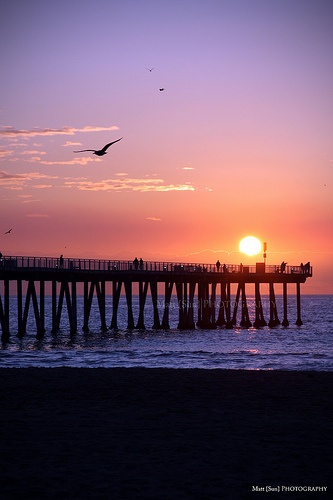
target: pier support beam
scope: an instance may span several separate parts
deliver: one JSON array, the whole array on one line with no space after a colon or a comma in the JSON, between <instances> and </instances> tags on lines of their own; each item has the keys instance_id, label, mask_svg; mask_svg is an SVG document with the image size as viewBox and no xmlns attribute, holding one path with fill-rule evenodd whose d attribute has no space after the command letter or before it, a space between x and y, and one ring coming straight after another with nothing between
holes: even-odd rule
<instances>
[{"instance_id":1,"label":"pier support beam","mask_svg":"<svg viewBox=\"0 0 333 500\"><path fill-rule=\"evenodd\" d=\"M4 313L6 320L7 329L8 337L10 334L9 320L10 314L9 316L10 306L10 298L9 281L7 278L4 282Z\"/></svg>"},{"instance_id":2,"label":"pier support beam","mask_svg":"<svg viewBox=\"0 0 333 500\"><path fill-rule=\"evenodd\" d=\"M136 326L137 329L145 330L144 317L144 311L149 282L148 281L144 282L144 284L141 280L139 283L139 313L138 320Z\"/></svg>"},{"instance_id":3,"label":"pier support beam","mask_svg":"<svg viewBox=\"0 0 333 500\"><path fill-rule=\"evenodd\" d=\"M170 282L165 282L165 299L163 316L162 321L162 328L164 329L168 329L170 328L169 319L170 303L171 301L172 291L174 283L172 281Z\"/></svg>"},{"instance_id":4,"label":"pier support beam","mask_svg":"<svg viewBox=\"0 0 333 500\"><path fill-rule=\"evenodd\" d=\"M157 282L155 281L151 281L150 283L151 295L152 295L153 309L154 318L153 329L160 329L161 327L159 316L158 307L158 291Z\"/></svg>"},{"instance_id":5,"label":"pier support beam","mask_svg":"<svg viewBox=\"0 0 333 500\"><path fill-rule=\"evenodd\" d=\"M17 315L18 323L17 336L19 337L24 335L23 316L22 295L22 280L18 278L17 283Z\"/></svg>"},{"instance_id":6,"label":"pier support beam","mask_svg":"<svg viewBox=\"0 0 333 500\"><path fill-rule=\"evenodd\" d=\"M1 295L0 298L0 322L2 331L1 340L3 342L8 342L10 337L9 318L9 280L5 278L4 283L4 300L2 304Z\"/></svg>"},{"instance_id":7,"label":"pier support beam","mask_svg":"<svg viewBox=\"0 0 333 500\"><path fill-rule=\"evenodd\" d=\"M125 284L125 292L127 304L127 329L132 330L134 329L134 321L133 310L132 303L133 305L132 296L132 281L125 281L124 286Z\"/></svg>"},{"instance_id":8,"label":"pier support beam","mask_svg":"<svg viewBox=\"0 0 333 500\"><path fill-rule=\"evenodd\" d=\"M240 296L241 287L239 283L238 285L235 299L234 306L234 307L232 319L232 324L235 325L236 325L237 319L237 314L239 302Z\"/></svg>"},{"instance_id":9,"label":"pier support beam","mask_svg":"<svg viewBox=\"0 0 333 500\"><path fill-rule=\"evenodd\" d=\"M41 338L45 335L44 320L44 283L45 282L41 281L40 290L40 307L38 307L37 292L36 294L35 283L33 280L29 280L26 295L25 304L24 308L23 315L18 318L18 324L19 326L17 336L22 338L26 332L26 328L29 310L30 302L32 299L35 320L36 326L36 338ZM22 315L22 285L21 282L18 286L18 313Z\"/></svg>"},{"instance_id":10,"label":"pier support beam","mask_svg":"<svg viewBox=\"0 0 333 500\"><path fill-rule=\"evenodd\" d=\"M231 287L230 282L227 282L226 285L226 298L225 302L226 320L226 328L228 329L232 329L233 327L233 322L231 318Z\"/></svg>"},{"instance_id":11,"label":"pier support beam","mask_svg":"<svg viewBox=\"0 0 333 500\"><path fill-rule=\"evenodd\" d=\"M287 296L287 283L283 283L283 317L282 326L286 327L289 326L288 315Z\"/></svg>"},{"instance_id":12,"label":"pier support beam","mask_svg":"<svg viewBox=\"0 0 333 500\"><path fill-rule=\"evenodd\" d=\"M88 327L90 312L91 300L90 302L89 300L89 284L86 280L84 283L84 294L83 298L84 310L84 316L82 330L83 331L87 333L89 332L89 325ZM89 307L89 301L90 305Z\"/></svg>"},{"instance_id":13,"label":"pier support beam","mask_svg":"<svg viewBox=\"0 0 333 500\"><path fill-rule=\"evenodd\" d=\"M56 334L58 332L59 326L57 322L57 283L54 279L52 282L52 327L51 332L52 334Z\"/></svg>"},{"instance_id":14,"label":"pier support beam","mask_svg":"<svg viewBox=\"0 0 333 500\"><path fill-rule=\"evenodd\" d=\"M120 296L122 285L122 281L116 282L118 281L113 281L112 284L112 317L110 327L112 329L118 329L117 318L119 304Z\"/></svg>"},{"instance_id":15,"label":"pier support beam","mask_svg":"<svg viewBox=\"0 0 333 500\"><path fill-rule=\"evenodd\" d=\"M89 320L91 309L94 292L94 290L96 291L101 323L101 329L103 332L107 331L105 316L105 281L92 281L90 284L90 290L88 282L84 282L84 323L82 329L85 332L89 332Z\"/></svg>"},{"instance_id":16,"label":"pier support beam","mask_svg":"<svg viewBox=\"0 0 333 500\"><path fill-rule=\"evenodd\" d=\"M264 318L263 310L260 292L260 283L256 281L255 286L255 316L254 327L258 328L259 327L266 326L267 324Z\"/></svg>"},{"instance_id":17,"label":"pier support beam","mask_svg":"<svg viewBox=\"0 0 333 500\"><path fill-rule=\"evenodd\" d=\"M225 283L220 283L220 288L221 292L220 297L220 302L219 306L218 317L216 323L217 326L221 326L225 325L226 322L225 317L226 297L226 288Z\"/></svg>"},{"instance_id":18,"label":"pier support beam","mask_svg":"<svg viewBox=\"0 0 333 500\"><path fill-rule=\"evenodd\" d=\"M212 290L212 294L210 297L209 290L209 283L205 282L201 283L198 283L198 319L197 324L200 328L209 329L216 328L215 319L215 310L213 307L212 301L215 300L213 295L216 295L216 290Z\"/></svg>"},{"instance_id":19,"label":"pier support beam","mask_svg":"<svg viewBox=\"0 0 333 500\"><path fill-rule=\"evenodd\" d=\"M8 320L7 320L1 297L1 294L0 296L0 321L2 333L1 337L1 341L5 343L9 341L10 337Z\"/></svg>"},{"instance_id":20,"label":"pier support beam","mask_svg":"<svg viewBox=\"0 0 333 500\"><path fill-rule=\"evenodd\" d=\"M77 286L76 281L72 280L72 296L71 325L71 333L76 333L77 331Z\"/></svg>"},{"instance_id":21,"label":"pier support beam","mask_svg":"<svg viewBox=\"0 0 333 500\"><path fill-rule=\"evenodd\" d=\"M178 305L179 316L178 329L195 329L193 304L194 306L194 299L195 283L181 282L176 282L176 286Z\"/></svg>"},{"instance_id":22,"label":"pier support beam","mask_svg":"<svg viewBox=\"0 0 333 500\"><path fill-rule=\"evenodd\" d=\"M210 308L210 321L212 328L215 328L216 326L216 288L217 284L215 282L211 284L211 289Z\"/></svg>"},{"instance_id":23,"label":"pier support beam","mask_svg":"<svg viewBox=\"0 0 333 500\"><path fill-rule=\"evenodd\" d=\"M57 289L56 282L52 282L52 333L55 334L59 331L63 304L64 298L66 299L66 303L69 323L70 327L70 334L76 333L77 329L77 320L76 313L77 309L76 302L76 283L72 281L72 298L71 296L68 281L62 281L60 287L59 297L57 306Z\"/></svg>"},{"instance_id":24,"label":"pier support beam","mask_svg":"<svg viewBox=\"0 0 333 500\"><path fill-rule=\"evenodd\" d=\"M270 307L270 317L268 325L269 327L273 327L279 325L280 323L277 312L276 300L275 297L274 288L274 284L270 282L269 287Z\"/></svg>"},{"instance_id":25,"label":"pier support beam","mask_svg":"<svg viewBox=\"0 0 333 500\"><path fill-rule=\"evenodd\" d=\"M246 295L245 287L245 283L239 283L237 289L235 300L232 320L232 324L236 326L237 320L237 316L238 308L240 301L240 296L242 297L241 310L241 317L240 326L247 327L253 326L249 318Z\"/></svg>"},{"instance_id":26,"label":"pier support beam","mask_svg":"<svg viewBox=\"0 0 333 500\"><path fill-rule=\"evenodd\" d=\"M240 326L248 328L252 326L252 324L249 318L249 314L248 309L246 296L245 283L241 283L239 286L241 287L242 295L242 310Z\"/></svg>"},{"instance_id":27,"label":"pier support beam","mask_svg":"<svg viewBox=\"0 0 333 500\"><path fill-rule=\"evenodd\" d=\"M301 326L303 323L301 319L301 306L300 287L300 283L296 283L296 290L297 308L297 317L296 324L297 326Z\"/></svg>"}]
</instances>

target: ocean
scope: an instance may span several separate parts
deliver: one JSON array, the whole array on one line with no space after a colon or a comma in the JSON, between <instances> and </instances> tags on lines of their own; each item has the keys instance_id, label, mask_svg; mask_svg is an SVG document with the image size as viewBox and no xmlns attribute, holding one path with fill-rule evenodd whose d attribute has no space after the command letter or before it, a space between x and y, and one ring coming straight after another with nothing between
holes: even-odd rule
<instances>
[{"instance_id":1,"label":"ocean","mask_svg":"<svg viewBox=\"0 0 333 500\"><path fill-rule=\"evenodd\" d=\"M93 301L88 333L82 332L83 316L83 297L78 298L78 332L71 335L65 307L62 313L61 328L57 334L51 334L51 297L45 298L45 319L46 333L42 339L37 339L34 318L31 306L29 314L26 335L21 339L16 336L17 326L15 298L11 298L10 324L11 335L9 342L0 345L0 367L119 367L233 369L258 370L302 370L333 371L333 295L304 295L301 299L301 314L303 326L296 326L296 297L289 295L288 300L288 328L281 325L275 327L245 328L237 326L232 329L219 328L213 329L177 330L178 310L176 298L170 304L170 330L153 330L153 308L148 299L145 311L145 330L127 330L127 310L125 297L121 297L118 315L118 330L101 331L97 299ZM111 297L107 297L107 325L111 323L112 304ZM254 297L248 297L250 320L254 320ZM262 296L266 321L269 319L269 299ZM282 320L282 296L276 296L279 320ZM133 307L135 322L138 314L138 300L135 296ZM161 315L163 310L161 297Z\"/></svg>"}]
</instances>

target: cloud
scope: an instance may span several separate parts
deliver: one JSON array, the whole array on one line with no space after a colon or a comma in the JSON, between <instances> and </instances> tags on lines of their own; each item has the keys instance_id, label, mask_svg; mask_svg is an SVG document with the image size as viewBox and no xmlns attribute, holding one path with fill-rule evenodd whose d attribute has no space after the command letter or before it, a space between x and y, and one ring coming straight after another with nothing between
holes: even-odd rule
<instances>
[{"instance_id":1,"label":"cloud","mask_svg":"<svg viewBox=\"0 0 333 500\"><path fill-rule=\"evenodd\" d=\"M36 156L32 157L28 160L26 161L31 163L40 162L41 158Z\"/></svg>"},{"instance_id":2,"label":"cloud","mask_svg":"<svg viewBox=\"0 0 333 500\"><path fill-rule=\"evenodd\" d=\"M90 126L86 126L82 128L76 128L67 126L57 129L49 128L39 129L35 128L30 130L20 129L16 129L10 126L4 126L0 132L0 137L10 138L15 137L28 137L45 136L68 135L74 135L79 132L86 133L91 132L110 131L119 130L119 127L115 126L108 127Z\"/></svg>"},{"instance_id":3,"label":"cloud","mask_svg":"<svg viewBox=\"0 0 333 500\"><path fill-rule=\"evenodd\" d=\"M80 146L82 146L82 143L80 142L66 141L66 143L61 146L65 147Z\"/></svg>"},{"instance_id":4,"label":"cloud","mask_svg":"<svg viewBox=\"0 0 333 500\"><path fill-rule=\"evenodd\" d=\"M181 168L184 170L194 170L194 167L186 166Z\"/></svg>"},{"instance_id":5,"label":"cloud","mask_svg":"<svg viewBox=\"0 0 333 500\"><path fill-rule=\"evenodd\" d=\"M45 165L85 165L91 162L101 162L102 160L97 158L83 157L77 157L77 158L67 161L41 161L38 163Z\"/></svg>"},{"instance_id":6,"label":"cloud","mask_svg":"<svg viewBox=\"0 0 333 500\"><path fill-rule=\"evenodd\" d=\"M43 200L39 199L28 199L30 200L25 200L20 203L24 204L28 204L37 202L41 202Z\"/></svg>"},{"instance_id":7,"label":"cloud","mask_svg":"<svg viewBox=\"0 0 333 500\"><path fill-rule=\"evenodd\" d=\"M2 180L7 181L5 180L16 179L22 177L21 174L11 174L5 171L0 171L0 183L1 181Z\"/></svg>"},{"instance_id":8,"label":"cloud","mask_svg":"<svg viewBox=\"0 0 333 500\"><path fill-rule=\"evenodd\" d=\"M33 172L21 174L12 174L5 171L0 171L0 186L6 187L10 189L20 189L26 184L31 181L34 181L43 179L58 179L58 176L47 175L37 172Z\"/></svg>"},{"instance_id":9,"label":"cloud","mask_svg":"<svg viewBox=\"0 0 333 500\"><path fill-rule=\"evenodd\" d=\"M182 191L194 191L198 189L189 182L184 184L168 184L163 179L155 178L131 178L124 174L119 175L115 178L96 181L90 181L85 176L60 178L59 176L51 175L38 172L32 172L20 174L10 173L4 171L0 171L0 185L8 189L14 189L18 190L28 186L38 189L45 189L53 187L49 180L58 179L58 187L71 188L83 191L102 191L109 192L113 191L120 192L159 192ZM35 181L41 181L40 184Z\"/></svg>"},{"instance_id":10,"label":"cloud","mask_svg":"<svg viewBox=\"0 0 333 500\"><path fill-rule=\"evenodd\" d=\"M10 150L0 149L0 158L3 158L11 155L12 153L12 151Z\"/></svg>"},{"instance_id":11,"label":"cloud","mask_svg":"<svg viewBox=\"0 0 333 500\"><path fill-rule=\"evenodd\" d=\"M151 221L162 221L162 220L161 218L153 217L147 217L144 219Z\"/></svg>"},{"instance_id":12,"label":"cloud","mask_svg":"<svg viewBox=\"0 0 333 500\"><path fill-rule=\"evenodd\" d=\"M69 176L68 177L64 177L64 180L67 181L77 181L75 182L82 181L86 181L87 179L87 177L83 176L79 177L75 177Z\"/></svg>"},{"instance_id":13,"label":"cloud","mask_svg":"<svg viewBox=\"0 0 333 500\"><path fill-rule=\"evenodd\" d=\"M24 155L32 155L36 154L40 155L44 155L47 153L43 151L33 150L26 150L28 151L24 151L19 154Z\"/></svg>"},{"instance_id":14,"label":"cloud","mask_svg":"<svg viewBox=\"0 0 333 500\"><path fill-rule=\"evenodd\" d=\"M26 217L35 218L48 218L49 216L49 215L42 213L35 213L31 214L27 214Z\"/></svg>"},{"instance_id":15,"label":"cloud","mask_svg":"<svg viewBox=\"0 0 333 500\"><path fill-rule=\"evenodd\" d=\"M97 191L116 191L153 192L184 191L194 191L195 189L192 184L188 183L184 184L165 184L163 179L153 179L149 178L145 179L123 178L117 179L108 179L97 182L89 181L75 182L65 182L65 185L69 188L76 188L80 190Z\"/></svg>"}]
</instances>

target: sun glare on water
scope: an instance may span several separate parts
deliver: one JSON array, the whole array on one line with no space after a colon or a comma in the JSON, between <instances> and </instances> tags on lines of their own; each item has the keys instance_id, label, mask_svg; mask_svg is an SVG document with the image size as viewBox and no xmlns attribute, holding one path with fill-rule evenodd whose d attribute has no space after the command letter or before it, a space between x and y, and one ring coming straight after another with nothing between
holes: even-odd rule
<instances>
[{"instance_id":1,"label":"sun glare on water","mask_svg":"<svg viewBox=\"0 0 333 500\"><path fill-rule=\"evenodd\" d=\"M261 250L261 243L259 239L253 236L247 236L242 239L239 244L239 250L243 253L249 256L252 256L258 254Z\"/></svg>"}]
</instances>

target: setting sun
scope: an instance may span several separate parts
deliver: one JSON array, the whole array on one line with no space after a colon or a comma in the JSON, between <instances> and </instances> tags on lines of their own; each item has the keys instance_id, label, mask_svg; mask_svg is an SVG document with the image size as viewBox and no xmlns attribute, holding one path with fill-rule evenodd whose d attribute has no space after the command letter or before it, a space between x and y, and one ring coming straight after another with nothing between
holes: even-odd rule
<instances>
[{"instance_id":1,"label":"setting sun","mask_svg":"<svg viewBox=\"0 0 333 500\"><path fill-rule=\"evenodd\" d=\"M239 245L239 249L241 252L251 256L258 254L261 250L261 243L259 239L253 236L247 236L240 241Z\"/></svg>"}]
</instances>

